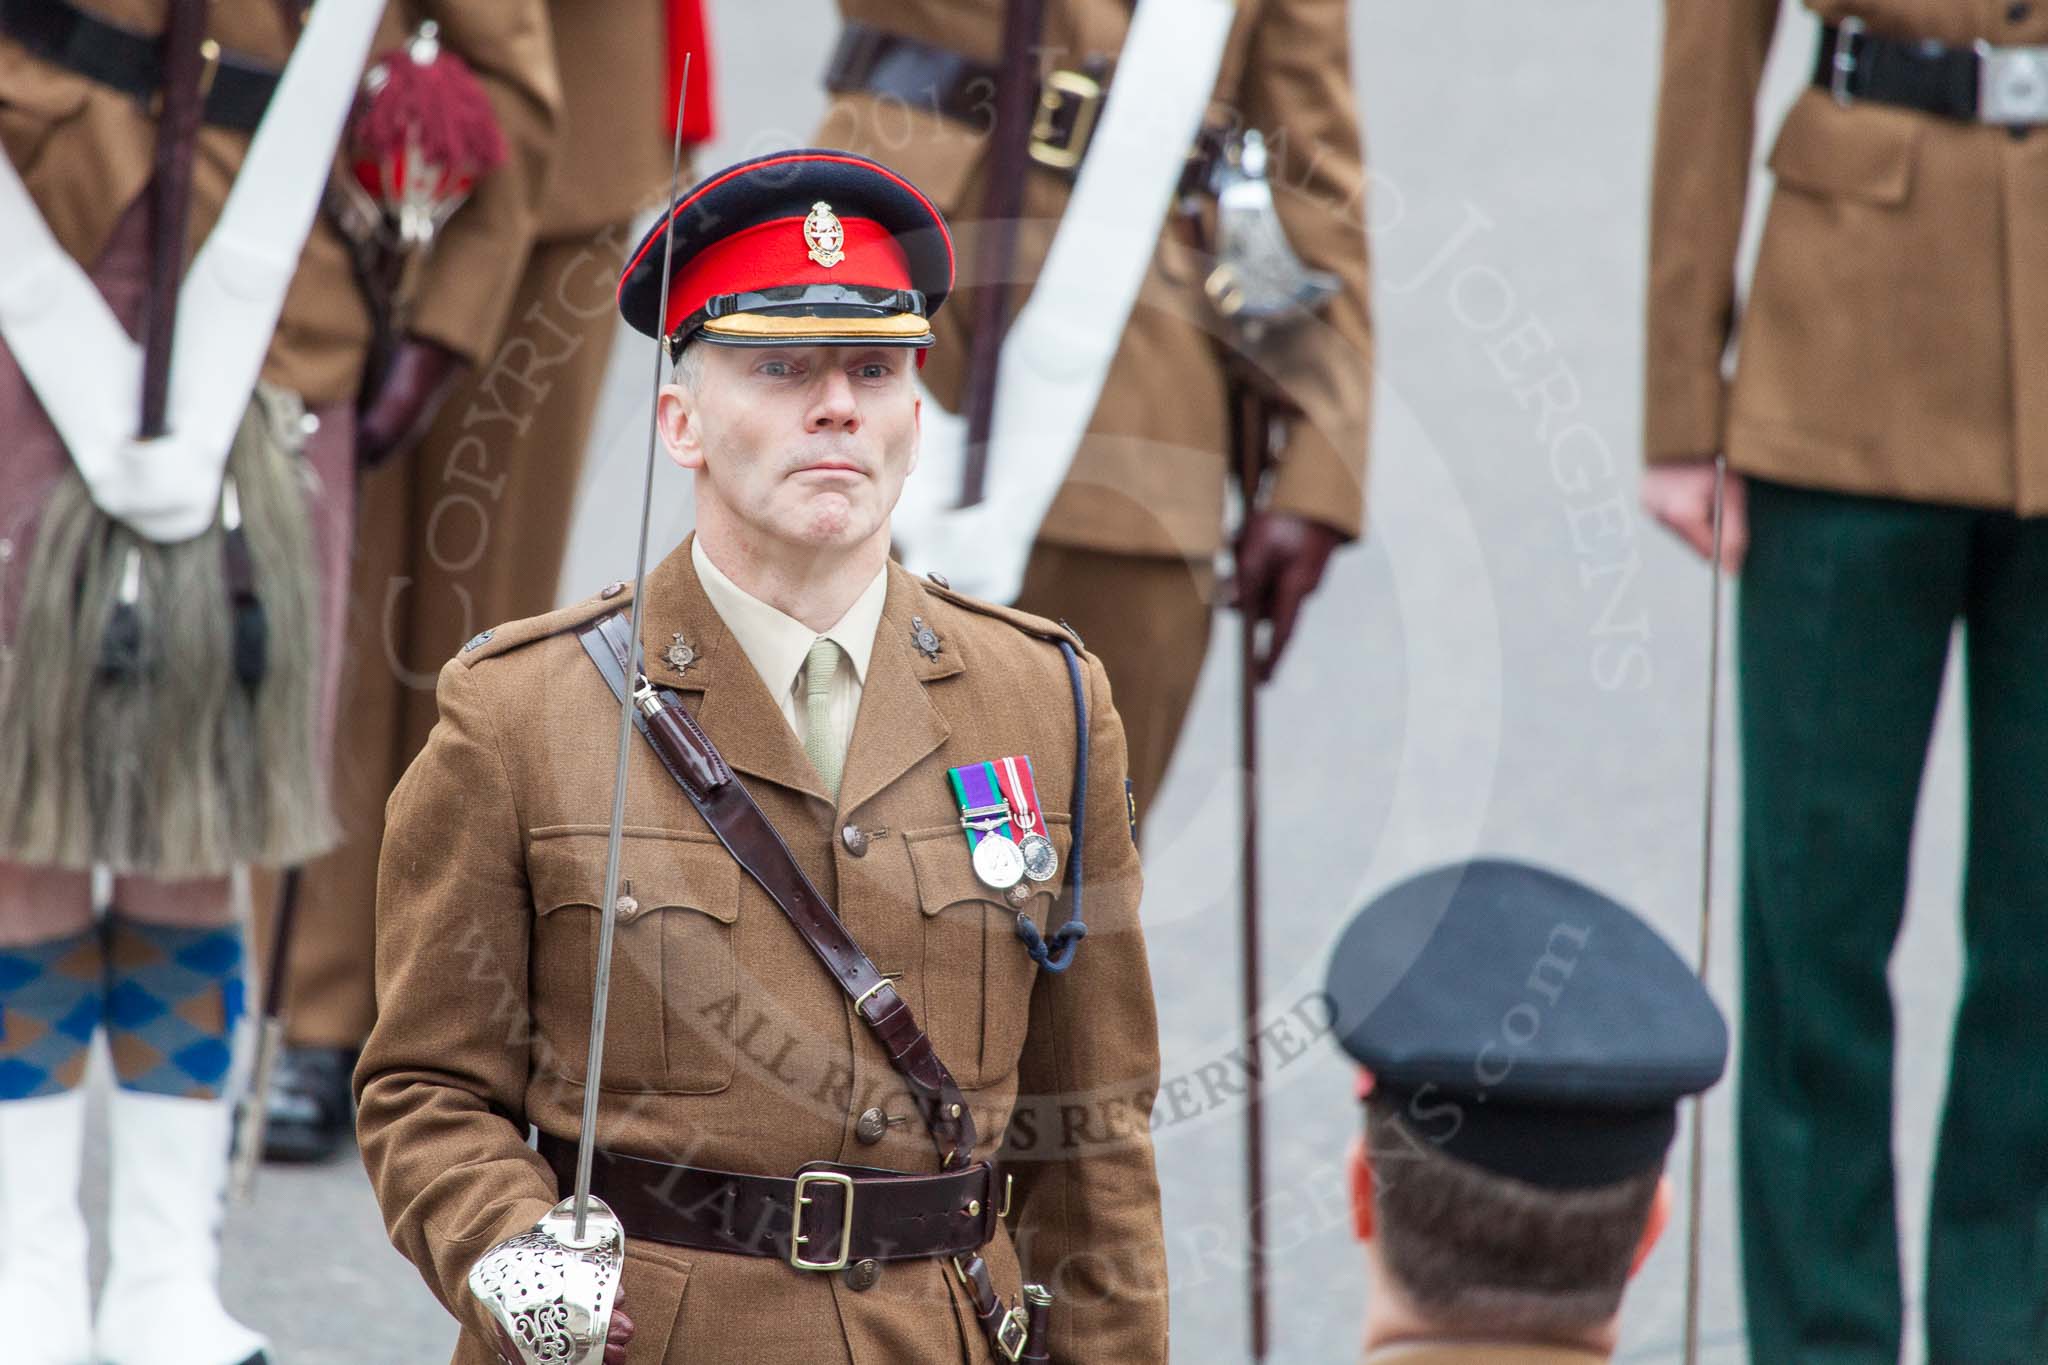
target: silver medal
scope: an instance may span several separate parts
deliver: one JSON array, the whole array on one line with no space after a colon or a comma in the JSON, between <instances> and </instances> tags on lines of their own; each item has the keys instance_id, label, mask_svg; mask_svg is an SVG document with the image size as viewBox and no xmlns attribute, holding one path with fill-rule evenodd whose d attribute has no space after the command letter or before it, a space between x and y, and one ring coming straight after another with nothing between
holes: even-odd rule
<instances>
[{"instance_id":1,"label":"silver medal","mask_svg":"<svg viewBox=\"0 0 2048 1365\"><path fill-rule=\"evenodd\" d=\"M1016 842L1004 835L992 831L985 834L974 847L972 861L977 876L987 885L998 890L1005 890L1019 883L1026 874L1025 858Z\"/></svg>"},{"instance_id":2,"label":"silver medal","mask_svg":"<svg viewBox=\"0 0 2048 1365\"><path fill-rule=\"evenodd\" d=\"M1028 833L1021 839L1019 846L1024 872L1032 881L1042 883L1052 880L1058 873L1060 864L1056 849L1050 839L1039 833Z\"/></svg>"}]
</instances>

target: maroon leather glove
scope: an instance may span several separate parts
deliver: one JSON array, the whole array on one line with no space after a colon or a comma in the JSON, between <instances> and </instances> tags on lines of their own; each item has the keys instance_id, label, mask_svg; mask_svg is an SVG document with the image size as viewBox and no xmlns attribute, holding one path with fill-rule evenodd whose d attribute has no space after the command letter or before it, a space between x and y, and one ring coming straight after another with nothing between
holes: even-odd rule
<instances>
[{"instance_id":1,"label":"maroon leather glove","mask_svg":"<svg viewBox=\"0 0 2048 1365\"><path fill-rule=\"evenodd\" d=\"M358 413L357 450L359 464L367 469L410 450L423 436L466 367L462 358L438 343L409 335L398 344L384 373Z\"/></svg>"},{"instance_id":2,"label":"maroon leather glove","mask_svg":"<svg viewBox=\"0 0 2048 1365\"><path fill-rule=\"evenodd\" d=\"M1271 628L1257 657L1257 682L1269 683L1293 635L1302 607L1321 582L1330 556L1346 539L1335 529L1297 514L1261 510L1251 513L1237 539L1235 576L1227 591L1229 604Z\"/></svg>"}]
</instances>

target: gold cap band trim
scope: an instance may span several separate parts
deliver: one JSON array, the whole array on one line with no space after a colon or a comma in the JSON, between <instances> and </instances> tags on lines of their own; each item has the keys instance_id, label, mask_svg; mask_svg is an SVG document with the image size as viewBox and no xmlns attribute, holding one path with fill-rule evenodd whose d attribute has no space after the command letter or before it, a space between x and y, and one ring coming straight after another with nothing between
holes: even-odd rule
<instances>
[{"instance_id":1,"label":"gold cap band trim","mask_svg":"<svg viewBox=\"0 0 2048 1365\"><path fill-rule=\"evenodd\" d=\"M879 341L892 340L905 343L924 338L930 333L930 323L926 318L910 312L880 317L821 317L743 312L707 320L700 330L711 335L750 339L769 338L802 339L808 337L872 337Z\"/></svg>"}]
</instances>

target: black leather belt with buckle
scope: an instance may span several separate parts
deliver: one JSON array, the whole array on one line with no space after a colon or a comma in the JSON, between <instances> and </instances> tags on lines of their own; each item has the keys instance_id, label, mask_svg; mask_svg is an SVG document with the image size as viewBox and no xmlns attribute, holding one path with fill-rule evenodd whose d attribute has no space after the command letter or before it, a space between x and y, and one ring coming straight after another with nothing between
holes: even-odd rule
<instances>
[{"instance_id":1,"label":"black leather belt with buckle","mask_svg":"<svg viewBox=\"0 0 2048 1365\"><path fill-rule=\"evenodd\" d=\"M1956 120L2011 127L2031 127L2048 123L2048 46L1998 46L1982 41L1963 48L1930 41L1902 40L1871 32L1863 21L1852 18L1823 28L1813 82L1843 104L1869 101L1904 107Z\"/></svg>"},{"instance_id":2,"label":"black leather belt with buckle","mask_svg":"<svg viewBox=\"0 0 2048 1365\"><path fill-rule=\"evenodd\" d=\"M846 24L826 73L826 86L832 93L866 93L951 119L986 133L992 126L999 69L995 66L934 45L858 23ZM1029 150L1032 161L1070 179L1082 164L1106 99L1110 64L1103 59L1084 63L1080 69L1054 70L1041 81Z\"/></svg>"},{"instance_id":3,"label":"black leather belt with buckle","mask_svg":"<svg viewBox=\"0 0 2048 1365\"><path fill-rule=\"evenodd\" d=\"M163 81L160 37L137 33L58 0L0 0L0 31L38 58L149 103L155 99ZM206 65L202 73L203 119L208 124L251 133L259 126L281 76L278 70L227 50L208 38L201 46Z\"/></svg>"}]
</instances>

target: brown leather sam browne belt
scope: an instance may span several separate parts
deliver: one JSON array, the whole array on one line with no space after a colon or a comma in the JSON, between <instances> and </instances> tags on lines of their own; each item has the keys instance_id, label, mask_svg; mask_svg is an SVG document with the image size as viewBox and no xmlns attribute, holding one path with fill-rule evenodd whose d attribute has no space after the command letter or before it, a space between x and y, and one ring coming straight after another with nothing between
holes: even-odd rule
<instances>
[{"instance_id":1,"label":"brown leather sam browne belt","mask_svg":"<svg viewBox=\"0 0 2048 1365\"><path fill-rule=\"evenodd\" d=\"M594 1156L592 1189L636 1236L692 1249L783 1259L800 1271L838 1271L859 1260L896 1261L968 1254L992 1241L1000 1214L1003 1189L995 1167L985 1161L945 1175L915 1175L857 1167L818 1165L787 1178L694 1168L600 1150ZM574 1182L577 1144L542 1132L537 1147L566 1189Z\"/></svg>"}]
</instances>

